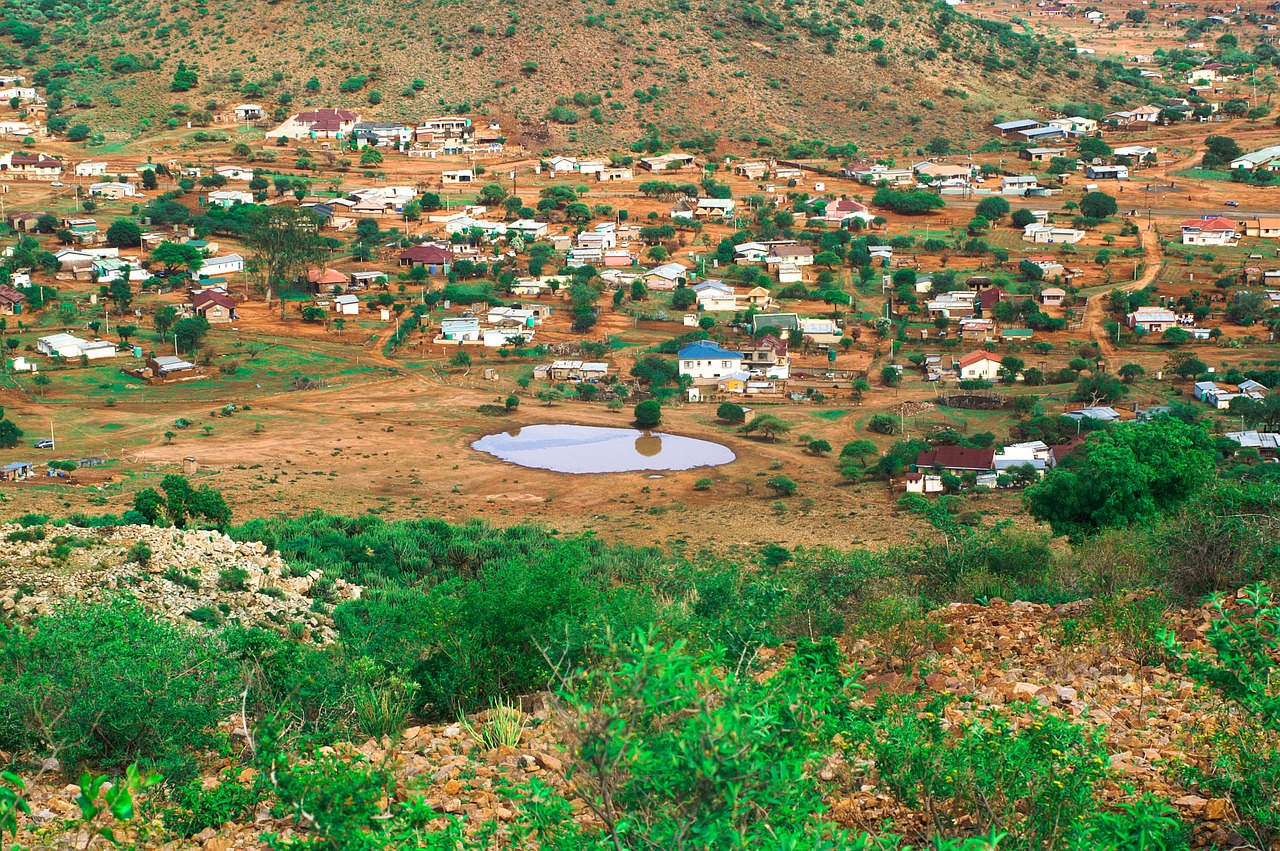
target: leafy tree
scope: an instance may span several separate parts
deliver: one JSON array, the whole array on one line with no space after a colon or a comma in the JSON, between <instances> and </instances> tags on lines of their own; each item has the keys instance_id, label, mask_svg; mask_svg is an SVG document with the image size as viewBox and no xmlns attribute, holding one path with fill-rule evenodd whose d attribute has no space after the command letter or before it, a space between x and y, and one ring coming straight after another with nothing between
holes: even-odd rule
<instances>
[{"instance_id":1,"label":"leafy tree","mask_svg":"<svg viewBox=\"0 0 1280 851\"><path fill-rule=\"evenodd\" d=\"M1107 193L1099 191L1094 191L1086 194L1080 203L1080 211L1084 216L1095 219L1104 219L1116 214L1118 207L1116 199Z\"/></svg>"},{"instance_id":2,"label":"leafy tree","mask_svg":"<svg viewBox=\"0 0 1280 851\"><path fill-rule=\"evenodd\" d=\"M380 151L374 146L367 146L362 151L359 162L363 166L368 166L381 164L384 159Z\"/></svg>"},{"instance_id":3,"label":"leafy tree","mask_svg":"<svg viewBox=\"0 0 1280 851\"><path fill-rule=\"evenodd\" d=\"M130 219L117 219L108 228L106 233L107 245L124 248L140 246L141 242L142 231L138 223Z\"/></svg>"},{"instance_id":4,"label":"leafy tree","mask_svg":"<svg viewBox=\"0 0 1280 851\"><path fill-rule=\"evenodd\" d=\"M975 209L975 214L993 222L998 220L1009 212L1011 206L1007 200L999 196L989 196L978 203Z\"/></svg>"},{"instance_id":5,"label":"leafy tree","mask_svg":"<svg viewBox=\"0 0 1280 851\"><path fill-rule=\"evenodd\" d=\"M1147 422L1124 423L1090 437L1084 449L1074 453L1025 493L1028 509L1035 518L1051 523L1055 534L1076 536L1110 526L1120 527L1152 521L1170 511L1198 491L1212 476L1214 456L1211 439L1203 428L1172 417L1158 417Z\"/></svg>"},{"instance_id":6,"label":"leafy tree","mask_svg":"<svg viewBox=\"0 0 1280 851\"><path fill-rule=\"evenodd\" d=\"M11 449L15 447L23 436L23 431L11 420L0 417L0 448L7 449Z\"/></svg>"},{"instance_id":7,"label":"leafy tree","mask_svg":"<svg viewBox=\"0 0 1280 851\"><path fill-rule=\"evenodd\" d=\"M319 231L319 225L314 215L304 209L278 206L267 208L255 208L248 216L249 227L245 239L251 250L254 264L265 279L267 301L271 300L275 292L297 287L300 276L311 266L321 263L326 256L326 243ZM285 315L285 300L282 296L280 302L282 319Z\"/></svg>"},{"instance_id":8,"label":"leafy tree","mask_svg":"<svg viewBox=\"0 0 1280 851\"><path fill-rule=\"evenodd\" d=\"M824 456L830 453L832 448L830 442L823 439L815 439L809 441L805 449L811 454L818 456Z\"/></svg>"},{"instance_id":9,"label":"leafy tree","mask_svg":"<svg viewBox=\"0 0 1280 851\"><path fill-rule=\"evenodd\" d=\"M121 312L128 310L132 302L133 295L131 286L127 280L123 279L119 279L111 283L107 288L107 295Z\"/></svg>"},{"instance_id":10,"label":"leafy tree","mask_svg":"<svg viewBox=\"0 0 1280 851\"><path fill-rule=\"evenodd\" d=\"M210 329L208 321L204 317L194 316L177 320L173 325L173 332L176 338L176 344L179 350L192 351L204 338Z\"/></svg>"},{"instance_id":11,"label":"leafy tree","mask_svg":"<svg viewBox=\"0 0 1280 851\"><path fill-rule=\"evenodd\" d=\"M902 373L895 365L886 365L881 371L880 375L882 384L888 387L897 387L901 383Z\"/></svg>"},{"instance_id":12,"label":"leafy tree","mask_svg":"<svg viewBox=\"0 0 1280 851\"><path fill-rule=\"evenodd\" d=\"M184 60L180 60L176 71L170 84L170 91L175 92L185 92L195 87L198 83L198 73L193 69L188 68Z\"/></svg>"},{"instance_id":13,"label":"leafy tree","mask_svg":"<svg viewBox=\"0 0 1280 851\"><path fill-rule=\"evenodd\" d=\"M641 402L635 406L634 413L635 423L641 428L648 429L658 426L661 421L661 404L656 400L649 399Z\"/></svg>"},{"instance_id":14,"label":"leafy tree","mask_svg":"<svg viewBox=\"0 0 1280 851\"><path fill-rule=\"evenodd\" d=\"M198 272L203 265L204 255L198 247L188 244L168 242L163 242L152 251L151 262L164 264L166 270L183 269L192 272Z\"/></svg>"},{"instance_id":15,"label":"leafy tree","mask_svg":"<svg viewBox=\"0 0 1280 851\"><path fill-rule=\"evenodd\" d=\"M1011 217L1011 222L1013 226L1020 228L1024 228L1028 225L1035 223L1037 219L1033 212L1026 208L1020 208L1014 211Z\"/></svg>"},{"instance_id":16,"label":"leafy tree","mask_svg":"<svg viewBox=\"0 0 1280 851\"><path fill-rule=\"evenodd\" d=\"M1078 147L1079 152L1084 159L1089 160L1097 158L1104 158L1110 156L1113 152L1111 147L1103 140L1097 137L1091 137L1081 141Z\"/></svg>"},{"instance_id":17,"label":"leafy tree","mask_svg":"<svg viewBox=\"0 0 1280 851\"><path fill-rule=\"evenodd\" d=\"M742 406L731 402L725 402L720 404L717 410L717 417L722 421L733 424L740 424L745 421L746 413Z\"/></svg>"},{"instance_id":18,"label":"leafy tree","mask_svg":"<svg viewBox=\"0 0 1280 851\"><path fill-rule=\"evenodd\" d=\"M155 172L151 169L145 169L141 175L141 181L143 189L149 191L155 191L158 187L158 180Z\"/></svg>"},{"instance_id":19,"label":"leafy tree","mask_svg":"<svg viewBox=\"0 0 1280 851\"><path fill-rule=\"evenodd\" d=\"M871 441L863 439L858 439L845 444L840 453L840 458L844 459L847 458L856 460L859 465L864 465L867 457L878 454L878 447Z\"/></svg>"},{"instance_id":20,"label":"leafy tree","mask_svg":"<svg viewBox=\"0 0 1280 851\"><path fill-rule=\"evenodd\" d=\"M1126 363L1119 368L1118 374L1125 383L1130 384L1145 374L1145 370L1141 365L1134 363Z\"/></svg>"},{"instance_id":21,"label":"leafy tree","mask_svg":"<svg viewBox=\"0 0 1280 851\"><path fill-rule=\"evenodd\" d=\"M1087 376L1081 376L1077 381L1072 399L1092 405L1105 404L1116 400L1124 396L1127 390L1124 384L1117 377L1104 373L1094 373Z\"/></svg>"},{"instance_id":22,"label":"leafy tree","mask_svg":"<svg viewBox=\"0 0 1280 851\"><path fill-rule=\"evenodd\" d=\"M758 433L769 440L775 440L779 437L789 432L792 428L790 424L771 414L759 414L750 421L739 428L739 432L745 434L754 434Z\"/></svg>"},{"instance_id":23,"label":"leafy tree","mask_svg":"<svg viewBox=\"0 0 1280 851\"><path fill-rule=\"evenodd\" d=\"M1001 375L1002 380L1008 383L1013 383L1016 379L1018 375L1022 373L1025 368L1025 363L1022 359L1015 356L1010 355L1003 358L1000 363Z\"/></svg>"},{"instance_id":24,"label":"leafy tree","mask_svg":"<svg viewBox=\"0 0 1280 851\"><path fill-rule=\"evenodd\" d=\"M782 497L788 497L794 495L797 490L797 486L795 482L786 476L778 475L766 479L765 486L768 488L777 496Z\"/></svg>"},{"instance_id":25,"label":"leafy tree","mask_svg":"<svg viewBox=\"0 0 1280 851\"><path fill-rule=\"evenodd\" d=\"M1216 135L1210 135L1205 138L1206 152L1202 159L1202 167L1206 169L1220 169L1242 156L1243 152L1238 143L1231 137Z\"/></svg>"},{"instance_id":26,"label":"leafy tree","mask_svg":"<svg viewBox=\"0 0 1280 851\"><path fill-rule=\"evenodd\" d=\"M78 123L68 128L66 136L68 141L73 142L80 142L88 139L92 132L89 126L82 123Z\"/></svg>"}]
</instances>

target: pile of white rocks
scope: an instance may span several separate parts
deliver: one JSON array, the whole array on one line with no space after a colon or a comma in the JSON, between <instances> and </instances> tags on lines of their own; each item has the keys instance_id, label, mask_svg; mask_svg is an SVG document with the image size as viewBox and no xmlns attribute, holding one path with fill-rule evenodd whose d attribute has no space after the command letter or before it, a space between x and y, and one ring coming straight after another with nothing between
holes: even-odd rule
<instances>
[{"instance_id":1,"label":"pile of white rocks","mask_svg":"<svg viewBox=\"0 0 1280 851\"><path fill-rule=\"evenodd\" d=\"M147 607L176 621L200 622L210 626L232 623L269 628L324 644L336 637L330 612L334 605L359 597L361 588L339 579L324 583L319 569L296 577L282 558L258 542L238 542L219 532L133 525L97 529L72 526L23 527L11 524L0 526L0 613L5 618L22 620L51 611L66 599L101 600L113 594L129 594Z\"/></svg>"}]
</instances>

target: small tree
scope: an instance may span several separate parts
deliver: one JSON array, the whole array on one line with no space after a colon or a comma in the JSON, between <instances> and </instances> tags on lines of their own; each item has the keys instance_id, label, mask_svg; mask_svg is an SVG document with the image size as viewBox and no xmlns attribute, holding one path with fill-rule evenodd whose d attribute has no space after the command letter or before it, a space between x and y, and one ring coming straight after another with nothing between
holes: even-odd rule
<instances>
[{"instance_id":1,"label":"small tree","mask_svg":"<svg viewBox=\"0 0 1280 851\"><path fill-rule=\"evenodd\" d=\"M731 402L724 402L717 408L717 417L721 420L731 424L740 424L745 422L746 412L742 406Z\"/></svg>"},{"instance_id":2,"label":"small tree","mask_svg":"<svg viewBox=\"0 0 1280 851\"><path fill-rule=\"evenodd\" d=\"M792 425L771 414L763 414L756 417L750 422L742 426L739 431L744 434L753 434L758 433L767 439L774 440L790 431Z\"/></svg>"},{"instance_id":3,"label":"small tree","mask_svg":"<svg viewBox=\"0 0 1280 851\"><path fill-rule=\"evenodd\" d=\"M1130 384L1145 374L1145 370L1141 365L1134 363L1127 363L1119 368L1118 374L1125 383Z\"/></svg>"},{"instance_id":4,"label":"small tree","mask_svg":"<svg viewBox=\"0 0 1280 851\"><path fill-rule=\"evenodd\" d=\"M1103 219L1115 215L1118 210L1118 204L1115 198L1105 192L1095 191L1087 193L1080 203L1080 211L1084 216L1095 219Z\"/></svg>"},{"instance_id":5,"label":"small tree","mask_svg":"<svg viewBox=\"0 0 1280 851\"><path fill-rule=\"evenodd\" d=\"M764 485L778 497L789 497L794 495L797 490L797 486L794 481L785 476L780 475L769 478Z\"/></svg>"},{"instance_id":6,"label":"small tree","mask_svg":"<svg viewBox=\"0 0 1280 851\"><path fill-rule=\"evenodd\" d=\"M832 448L830 443L823 439L815 439L809 441L806 448L809 453L820 457L829 454Z\"/></svg>"},{"instance_id":7,"label":"small tree","mask_svg":"<svg viewBox=\"0 0 1280 851\"><path fill-rule=\"evenodd\" d=\"M634 415L636 425L645 429L656 427L661 423L661 404L656 400L649 399L641 402L635 406Z\"/></svg>"}]
</instances>

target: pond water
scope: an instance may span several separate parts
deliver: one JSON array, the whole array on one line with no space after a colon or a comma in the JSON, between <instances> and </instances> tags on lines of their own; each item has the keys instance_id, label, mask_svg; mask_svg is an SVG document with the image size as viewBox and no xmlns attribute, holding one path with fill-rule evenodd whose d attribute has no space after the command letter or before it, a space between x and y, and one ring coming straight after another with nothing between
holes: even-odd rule
<instances>
[{"instance_id":1,"label":"pond water","mask_svg":"<svg viewBox=\"0 0 1280 851\"><path fill-rule=\"evenodd\" d=\"M522 427L486 436L472 444L473 448L521 466L574 474L686 470L697 467L724 465L737 457L729 448L713 442L658 432L621 428L583 426L562 424L541 424Z\"/></svg>"}]
</instances>

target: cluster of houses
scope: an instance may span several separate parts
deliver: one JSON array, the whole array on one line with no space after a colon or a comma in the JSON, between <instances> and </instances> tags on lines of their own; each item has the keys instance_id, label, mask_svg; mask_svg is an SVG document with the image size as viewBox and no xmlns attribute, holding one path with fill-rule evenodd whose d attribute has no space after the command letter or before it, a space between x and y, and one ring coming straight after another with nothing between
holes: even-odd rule
<instances>
[{"instance_id":1,"label":"cluster of houses","mask_svg":"<svg viewBox=\"0 0 1280 851\"><path fill-rule=\"evenodd\" d=\"M1212 380L1197 382L1194 386L1194 395L1196 399L1204 402L1217 410L1225 410L1229 408L1231 400L1240 397L1257 400L1265 398L1269 394L1269 389L1257 381L1247 380L1236 385L1233 389L1221 386Z\"/></svg>"},{"instance_id":2,"label":"cluster of houses","mask_svg":"<svg viewBox=\"0 0 1280 851\"><path fill-rule=\"evenodd\" d=\"M266 139L284 139L298 141L321 140L325 146L332 142L358 149L369 147L388 148L414 156L433 158L442 155L456 155L501 153L505 144L498 122L490 122L485 129L478 129L468 117L446 116L425 119L415 126L385 121L367 121L357 112L345 109L323 108L299 112L266 133ZM238 120L256 120L262 117L261 107L255 104L242 104L234 109Z\"/></svg>"},{"instance_id":3,"label":"cluster of houses","mask_svg":"<svg viewBox=\"0 0 1280 851\"><path fill-rule=\"evenodd\" d=\"M905 474L905 488L908 493L936 494L944 492L943 476L971 477L975 486L995 487L1030 481L1040 478L1078 448L1083 441L1079 438L1075 438L1063 444L1050 446L1041 441L1018 443L998 448L983 448L948 445L937 446L920 452L911 470Z\"/></svg>"},{"instance_id":4,"label":"cluster of houses","mask_svg":"<svg viewBox=\"0 0 1280 851\"><path fill-rule=\"evenodd\" d=\"M689 402L713 401L733 395L774 395L782 391L779 383L790 379L790 358L785 334L765 333L738 350L729 350L710 340L696 341L681 348L677 354L679 375L688 376L690 383L686 391Z\"/></svg>"},{"instance_id":5,"label":"cluster of houses","mask_svg":"<svg viewBox=\"0 0 1280 851\"><path fill-rule=\"evenodd\" d=\"M541 326L554 310L551 306L533 303L527 304L518 304L490 307L483 316L476 315L470 310L464 311L462 316L441 318L437 336L433 339L436 344L481 345L491 348L528 344L533 340L536 327Z\"/></svg>"}]
</instances>

